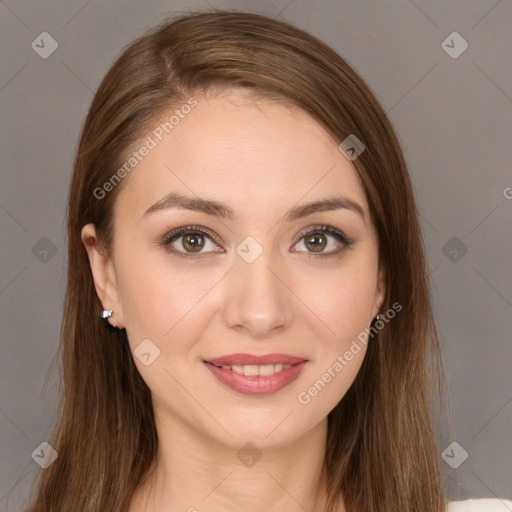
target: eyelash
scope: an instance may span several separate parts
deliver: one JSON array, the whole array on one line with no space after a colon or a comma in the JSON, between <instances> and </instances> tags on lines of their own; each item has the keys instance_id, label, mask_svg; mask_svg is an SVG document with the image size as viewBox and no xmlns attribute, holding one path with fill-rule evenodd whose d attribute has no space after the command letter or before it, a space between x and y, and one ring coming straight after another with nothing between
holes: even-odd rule
<instances>
[{"instance_id":1,"label":"eyelash","mask_svg":"<svg viewBox=\"0 0 512 512\"><path fill-rule=\"evenodd\" d=\"M172 242L184 235L196 234L199 233L210 238L219 245L221 245L218 237L211 232L199 226L190 225L178 228L165 234L158 242L161 245L170 253L186 259L195 259L204 257L208 253L204 254L199 253L193 254L177 251L168 247ZM330 256L334 256L349 248L355 243L354 239L349 237L339 230L329 225L319 225L309 228L300 234L294 245L298 243L303 238L310 235L327 233L335 237L343 246L333 251L317 254L311 253L307 256L312 259Z\"/></svg>"}]
</instances>

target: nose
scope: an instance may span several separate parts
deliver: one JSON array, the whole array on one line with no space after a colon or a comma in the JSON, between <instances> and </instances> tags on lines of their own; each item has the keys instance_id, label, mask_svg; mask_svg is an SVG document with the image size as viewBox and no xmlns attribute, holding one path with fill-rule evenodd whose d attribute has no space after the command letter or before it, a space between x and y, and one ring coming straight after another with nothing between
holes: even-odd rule
<instances>
[{"instance_id":1,"label":"nose","mask_svg":"<svg viewBox=\"0 0 512 512\"><path fill-rule=\"evenodd\" d=\"M248 263L242 258L236 258L234 266L224 283L225 289L225 302L223 311L224 321L229 328L242 332L244 331L253 338L266 338L275 332L283 330L290 324L293 315L294 299L287 282L290 278L283 269L270 255L271 251L264 251L253 263Z\"/></svg>"}]
</instances>

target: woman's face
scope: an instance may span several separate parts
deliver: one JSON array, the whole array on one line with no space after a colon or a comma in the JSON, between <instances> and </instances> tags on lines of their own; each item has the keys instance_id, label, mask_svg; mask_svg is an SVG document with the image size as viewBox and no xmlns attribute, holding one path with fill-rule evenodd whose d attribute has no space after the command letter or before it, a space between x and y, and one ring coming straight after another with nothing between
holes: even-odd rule
<instances>
[{"instance_id":1,"label":"woman's face","mask_svg":"<svg viewBox=\"0 0 512 512\"><path fill-rule=\"evenodd\" d=\"M137 367L152 393L155 417L170 429L188 429L236 449L250 441L261 450L282 446L300 438L326 418L351 385L363 361L367 346L356 339L370 324L384 298L384 278L378 267L378 247L365 196L352 167L325 130L304 112L296 108L251 98L238 92L212 98L197 97L197 103L160 142L152 130L147 133L156 143L132 170L115 204L113 251L109 260L89 248L96 286L104 307L114 310L114 323L125 327ZM171 193L181 198L165 208L165 200ZM303 206L332 199L331 207ZM217 368L207 361L228 356ZM268 360L252 361L245 356L270 356ZM83 238L93 230L92 224L84 227ZM187 225L186 233L168 234ZM361 209L343 206L343 200ZM338 208L332 206L338 197Z\"/></svg>"}]
</instances>

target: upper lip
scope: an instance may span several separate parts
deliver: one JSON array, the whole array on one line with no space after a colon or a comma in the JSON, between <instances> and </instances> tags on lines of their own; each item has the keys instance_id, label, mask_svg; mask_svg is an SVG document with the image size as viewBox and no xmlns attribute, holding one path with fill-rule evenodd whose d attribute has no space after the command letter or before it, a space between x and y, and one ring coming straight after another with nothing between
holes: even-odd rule
<instances>
[{"instance_id":1,"label":"upper lip","mask_svg":"<svg viewBox=\"0 0 512 512\"><path fill-rule=\"evenodd\" d=\"M259 365L284 364L288 364L292 365L300 363L307 360L304 358L283 354L270 354L259 356L248 354L238 353L220 357L205 359L205 361L219 366L242 365Z\"/></svg>"}]
</instances>

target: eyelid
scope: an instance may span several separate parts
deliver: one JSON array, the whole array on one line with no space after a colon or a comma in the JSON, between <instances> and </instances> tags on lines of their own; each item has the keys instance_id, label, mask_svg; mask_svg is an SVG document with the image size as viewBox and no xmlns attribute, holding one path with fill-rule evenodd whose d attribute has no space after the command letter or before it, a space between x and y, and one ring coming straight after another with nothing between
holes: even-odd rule
<instances>
[{"instance_id":1,"label":"eyelid","mask_svg":"<svg viewBox=\"0 0 512 512\"><path fill-rule=\"evenodd\" d=\"M304 230L300 232L294 244L301 240L304 236L314 234L318 232L325 232L334 236L341 239L341 240L345 246L349 246L355 243L355 239L352 238L347 235L341 230L329 225L323 224L321 225L315 225Z\"/></svg>"},{"instance_id":2,"label":"eyelid","mask_svg":"<svg viewBox=\"0 0 512 512\"><path fill-rule=\"evenodd\" d=\"M168 243L174 238L180 235L182 236L188 233L193 233L198 232L207 235L219 245L222 243L219 237L212 231L202 226L196 225L188 225L169 230L161 237L157 237L157 240L163 244Z\"/></svg>"},{"instance_id":3,"label":"eyelid","mask_svg":"<svg viewBox=\"0 0 512 512\"><path fill-rule=\"evenodd\" d=\"M158 246L163 246L166 251L171 254L186 259L196 259L205 257L210 253L215 251L211 251L206 253L189 253L167 248L173 242L175 238L179 238L185 236L186 234L198 232L212 239L217 245L221 246L222 243L219 237L212 231L202 226L196 225L185 225L177 228L168 229L163 236L157 236L153 241L154 244Z\"/></svg>"}]
</instances>

